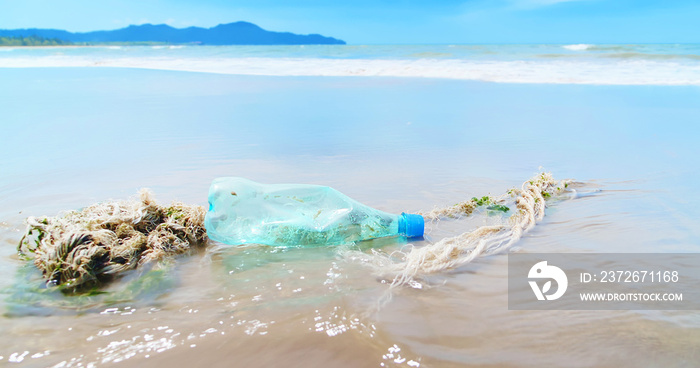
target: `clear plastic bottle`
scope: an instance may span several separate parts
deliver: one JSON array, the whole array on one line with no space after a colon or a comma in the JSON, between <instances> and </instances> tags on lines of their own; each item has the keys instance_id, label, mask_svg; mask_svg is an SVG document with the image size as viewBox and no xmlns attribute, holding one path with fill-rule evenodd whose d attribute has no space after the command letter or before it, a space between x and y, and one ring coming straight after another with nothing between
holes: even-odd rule
<instances>
[{"instance_id":1,"label":"clear plastic bottle","mask_svg":"<svg viewBox=\"0 0 700 368\"><path fill-rule=\"evenodd\" d=\"M338 245L382 237L402 235L409 237L419 237L423 235L424 221L422 216L402 213L401 215L390 214L366 206L329 187L313 185L291 184L260 184L243 178L226 177L215 179L211 186L208 199L210 208L205 218L205 226L210 239L227 244L235 245L252 243L283 247Z\"/></svg>"}]
</instances>

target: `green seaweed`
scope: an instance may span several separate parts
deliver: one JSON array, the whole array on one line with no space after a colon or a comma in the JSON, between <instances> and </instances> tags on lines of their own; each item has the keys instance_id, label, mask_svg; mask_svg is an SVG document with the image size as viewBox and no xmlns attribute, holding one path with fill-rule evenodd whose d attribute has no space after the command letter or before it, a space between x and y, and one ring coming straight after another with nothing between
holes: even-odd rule
<instances>
[{"instance_id":1,"label":"green seaweed","mask_svg":"<svg viewBox=\"0 0 700 368\"><path fill-rule=\"evenodd\" d=\"M509 207L504 205L499 204L495 204L487 207L488 211L489 210L504 212L504 213L509 211L510 209Z\"/></svg>"},{"instance_id":2,"label":"green seaweed","mask_svg":"<svg viewBox=\"0 0 700 368\"><path fill-rule=\"evenodd\" d=\"M504 212L504 213L510 211L509 207L505 205L496 203L492 197L488 196L484 196L480 198L474 197L470 200L478 207L485 206L487 210L495 211Z\"/></svg>"}]
</instances>

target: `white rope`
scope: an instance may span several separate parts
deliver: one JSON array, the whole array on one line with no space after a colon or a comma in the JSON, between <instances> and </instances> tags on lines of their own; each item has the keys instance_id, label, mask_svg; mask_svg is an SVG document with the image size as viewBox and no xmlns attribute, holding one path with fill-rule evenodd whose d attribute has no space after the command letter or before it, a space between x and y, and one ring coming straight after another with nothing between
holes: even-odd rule
<instances>
[{"instance_id":1,"label":"white rope","mask_svg":"<svg viewBox=\"0 0 700 368\"><path fill-rule=\"evenodd\" d=\"M71 211L55 217L29 217L27 230L19 245L19 251L28 256L32 252L35 263L52 283L77 287L167 256L188 252L192 246L205 246L207 240L204 225L205 208L175 203L169 207L158 206L148 191L142 191L139 201L99 203L79 211ZM423 276L464 265L483 255L493 254L509 248L545 216L545 200L567 191L568 181L555 181L549 173L543 173L522 184L521 189L513 189L503 196L477 198L423 214L426 220L435 223L445 218L454 218L472 214L480 206L504 210L503 202L514 206L513 213L503 224L486 226L421 247L412 246L388 254L380 250L372 249L370 253L346 249L338 251L347 258L359 260L372 267L377 275L393 279L390 290L399 286L411 284Z\"/></svg>"},{"instance_id":2,"label":"white rope","mask_svg":"<svg viewBox=\"0 0 700 368\"><path fill-rule=\"evenodd\" d=\"M44 274L50 284L60 285L69 291L86 286L93 286L118 274L150 262L161 260L168 256L186 253L197 247L205 247L207 240L204 222L206 210L202 207L174 203L168 207L157 205L149 191L141 190L139 201L102 202L77 211L66 212L56 217L30 217L26 219L27 229L18 246L19 252L29 258L33 258L35 264Z\"/></svg>"},{"instance_id":3,"label":"white rope","mask_svg":"<svg viewBox=\"0 0 700 368\"><path fill-rule=\"evenodd\" d=\"M478 227L474 230L421 247L410 246L408 251L400 250L389 254L373 249L370 254L355 250L344 250L343 255L348 259L357 260L371 267L378 276L385 278L392 278L391 288L415 283L417 278L445 270L455 268L471 262L478 257L503 251L509 248L544 217L546 199L556 196L567 190L570 181L555 181L549 173L542 173L523 184L520 189L513 189L507 194L491 200L491 203L504 203L510 198L515 206L515 211L504 224ZM471 214L477 207L475 199L452 206L433 210L423 215L426 220L434 222L446 217L457 217Z\"/></svg>"}]
</instances>

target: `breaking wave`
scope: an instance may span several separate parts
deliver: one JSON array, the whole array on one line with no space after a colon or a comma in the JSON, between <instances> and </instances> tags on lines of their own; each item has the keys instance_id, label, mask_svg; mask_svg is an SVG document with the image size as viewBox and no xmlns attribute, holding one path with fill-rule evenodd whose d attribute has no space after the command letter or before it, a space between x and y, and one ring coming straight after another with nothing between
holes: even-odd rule
<instances>
[{"instance_id":1,"label":"breaking wave","mask_svg":"<svg viewBox=\"0 0 700 368\"><path fill-rule=\"evenodd\" d=\"M587 50L593 46L594 45L586 44L570 44L572 45L567 45L561 46L565 49L575 51L583 51Z\"/></svg>"},{"instance_id":2,"label":"breaking wave","mask_svg":"<svg viewBox=\"0 0 700 368\"><path fill-rule=\"evenodd\" d=\"M700 85L700 45L607 45L571 44L567 45L522 45L344 46L340 47L320 46L303 48L291 46L189 47L158 45L151 47L37 48L15 49L0 56L0 68L92 67L134 68L241 75L287 76L386 77L436 78L511 83L637 85Z\"/></svg>"}]
</instances>

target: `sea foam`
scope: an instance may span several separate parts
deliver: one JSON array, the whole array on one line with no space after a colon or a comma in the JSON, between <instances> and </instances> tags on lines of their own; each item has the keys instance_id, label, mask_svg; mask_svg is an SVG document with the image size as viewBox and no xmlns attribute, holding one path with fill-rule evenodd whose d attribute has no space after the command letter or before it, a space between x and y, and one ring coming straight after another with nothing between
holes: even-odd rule
<instances>
[{"instance_id":1,"label":"sea foam","mask_svg":"<svg viewBox=\"0 0 700 368\"><path fill-rule=\"evenodd\" d=\"M572 45L567 45L561 46L565 49L575 51L584 51L589 49L594 45L586 44L570 44Z\"/></svg>"},{"instance_id":2,"label":"sea foam","mask_svg":"<svg viewBox=\"0 0 700 368\"><path fill-rule=\"evenodd\" d=\"M166 56L154 57L109 57L105 53L93 56L81 55L54 55L39 57L0 57L0 68L53 67L105 67L150 69L242 75L283 76L325 76L344 77L353 76L376 77L411 77L453 79L511 83L586 84L621 85L700 85L700 63L671 60L613 60L609 59L525 60L414 59L347 59L268 57L199 57L195 56L179 57Z\"/></svg>"}]
</instances>

